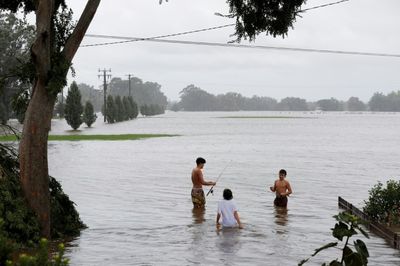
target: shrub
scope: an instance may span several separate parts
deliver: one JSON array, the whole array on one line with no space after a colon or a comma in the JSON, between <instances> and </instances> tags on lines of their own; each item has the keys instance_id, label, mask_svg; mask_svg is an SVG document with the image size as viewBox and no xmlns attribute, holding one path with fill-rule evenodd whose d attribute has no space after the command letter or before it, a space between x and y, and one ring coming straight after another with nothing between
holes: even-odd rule
<instances>
[{"instance_id":1,"label":"shrub","mask_svg":"<svg viewBox=\"0 0 400 266\"><path fill-rule=\"evenodd\" d=\"M370 217L378 222L382 223L386 223L390 225L399 225L400 207L400 181L388 180L385 188L381 182L378 182L369 192L369 199L365 203L364 212Z\"/></svg>"}]
</instances>

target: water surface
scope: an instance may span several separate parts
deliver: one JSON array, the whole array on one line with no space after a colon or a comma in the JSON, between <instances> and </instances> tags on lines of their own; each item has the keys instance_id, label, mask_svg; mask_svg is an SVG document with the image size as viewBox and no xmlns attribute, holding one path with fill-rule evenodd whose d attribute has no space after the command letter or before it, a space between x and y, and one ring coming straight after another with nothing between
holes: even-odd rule
<instances>
[{"instance_id":1,"label":"water surface","mask_svg":"<svg viewBox=\"0 0 400 266\"><path fill-rule=\"evenodd\" d=\"M368 196L368 190L379 181L385 181L390 178L398 180L400 156L400 118L399 114L361 113L288 113L270 112L198 113L170 112L157 117L143 118L111 125L105 124L99 118L92 129L82 128L81 134L108 134L141 133L178 134L182 136L128 141L51 142L49 146L50 173L61 181L64 189L76 204L82 219L89 227L67 247L66 254L72 265L294 265L325 243L333 241L330 231L335 222L332 216L338 213L337 197L341 196L359 207ZM204 213L192 212L190 172L198 155L207 159L204 174L206 179L214 180L225 166L232 160L215 188L215 194L207 197L207 209ZM232 189L245 229L217 232L215 225L217 203L226 187ZM274 196L267 188L272 185L280 168L285 168L294 191L287 211L276 210L272 204ZM389 247L385 241L373 235L366 242L371 254L370 265L400 265L400 252ZM337 249L323 252L305 265L317 265L340 256ZM65 134L69 132L64 120L52 123L52 134ZM227 116L257 116L307 117L307 119L221 118Z\"/></svg>"}]
</instances>

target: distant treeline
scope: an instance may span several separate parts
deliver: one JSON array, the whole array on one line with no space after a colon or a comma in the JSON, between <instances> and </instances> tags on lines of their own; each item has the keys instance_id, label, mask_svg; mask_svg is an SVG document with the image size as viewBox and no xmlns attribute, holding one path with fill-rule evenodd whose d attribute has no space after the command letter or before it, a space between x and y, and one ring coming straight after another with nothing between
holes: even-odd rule
<instances>
[{"instance_id":1,"label":"distant treeline","mask_svg":"<svg viewBox=\"0 0 400 266\"><path fill-rule=\"evenodd\" d=\"M174 111L237 111L241 110L246 111L311 111L315 110L328 111L377 111L396 112L400 111L400 91L390 93L386 95L377 92L371 98L368 103L364 103L358 97L351 97L346 101L341 101L334 98L326 99L322 99L315 102L308 102L304 99L296 97L287 97L279 101L270 97L264 97L254 96L250 98L245 97L238 93L230 92L225 94L213 95L193 85L189 85L180 92L180 101L170 105L170 109Z\"/></svg>"},{"instance_id":2,"label":"distant treeline","mask_svg":"<svg viewBox=\"0 0 400 266\"><path fill-rule=\"evenodd\" d=\"M142 82L142 80L136 77L131 77L131 91L129 94L129 79L124 80L118 77L116 77L111 80L107 86L107 96L110 95L114 97L118 96L122 97L127 96L125 97L131 96L139 107L146 106L156 105L164 111L167 105L167 97L161 91L161 85L155 82ZM104 103L104 95L103 88L99 89L94 89L94 87L90 85L81 82L78 86L81 93L83 102L89 101L93 103L94 108L96 112L101 111Z\"/></svg>"}]
</instances>

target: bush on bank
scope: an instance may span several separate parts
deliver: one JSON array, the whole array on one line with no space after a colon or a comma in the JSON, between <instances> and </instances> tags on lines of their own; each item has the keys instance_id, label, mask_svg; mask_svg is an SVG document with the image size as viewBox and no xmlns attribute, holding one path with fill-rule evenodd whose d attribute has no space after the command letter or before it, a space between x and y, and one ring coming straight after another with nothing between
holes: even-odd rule
<instances>
[{"instance_id":1,"label":"bush on bank","mask_svg":"<svg viewBox=\"0 0 400 266\"><path fill-rule=\"evenodd\" d=\"M7 265L6 260L10 259L11 254L21 247L32 247L34 243L38 243L40 239L40 227L36 216L28 206L22 194L19 178L19 167L16 153L13 148L0 143L0 265ZM85 228L73 203L63 191L60 184L51 176L49 185L51 201L51 237L54 239L78 235L81 229ZM52 264L36 264L39 265L54 265ZM35 264L20 264L23 265L37 265ZM24 258L29 260L29 255ZM11 265L21 265L19 264L8 264ZM39 251L44 248L42 246Z\"/></svg>"},{"instance_id":2,"label":"bush on bank","mask_svg":"<svg viewBox=\"0 0 400 266\"><path fill-rule=\"evenodd\" d=\"M363 210L367 215L378 222L388 224L389 226L393 226L400 225L400 181L390 180L386 182L386 187L380 182L373 187L369 192L369 199L365 202L365 206Z\"/></svg>"}]
</instances>

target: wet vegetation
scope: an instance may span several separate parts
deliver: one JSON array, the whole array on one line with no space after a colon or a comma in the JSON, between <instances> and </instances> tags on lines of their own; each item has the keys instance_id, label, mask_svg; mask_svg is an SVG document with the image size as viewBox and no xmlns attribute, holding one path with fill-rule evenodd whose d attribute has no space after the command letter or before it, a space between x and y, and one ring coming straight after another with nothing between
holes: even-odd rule
<instances>
[{"instance_id":1,"label":"wet vegetation","mask_svg":"<svg viewBox=\"0 0 400 266\"><path fill-rule=\"evenodd\" d=\"M50 141L90 141L94 140L99 141L113 141L132 140L136 140L149 138L166 137L173 137L179 135L165 134L119 134L117 135L50 135L48 139ZM6 142L9 141L16 141L20 137L13 135L8 135L4 136L0 136L0 141Z\"/></svg>"},{"instance_id":2,"label":"wet vegetation","mask_svg":"<svg viewBox=\"0 0 400 266\"><path fill-rule=\"evenodd\" d=\"M19 177L19 165L17 159L17 155L13 148L0 143L0 265L66 265L66 261L62 257L63 249L60 245L59 254L51 264L48 260L47 241L40 238L40 226L37 217L29 207L22 193ZM57 239L79 235L80 231L86 227L81 220L73 202L69 198L63 191L60 184L52 177L50 177L50 193L51 211L50 216L52 221L51 226L51 238ZM19 258L18 262L6 264L6 261L11 259L12 254L22 248L33 247L40 241L38 256L31 256L23 255Z\"/></svg>"},{"instance_id":3,"label":"wet vegetation","mask_svg":"<svg viewBox=\"0 0 400 266\"><path fill-rule=\"evenodd\" d=\"M346 212L342 212L334 216L337 222L332 230L332 236L339 241L332 242L325 245L319 248L317 248L310 258L305 259L301 261L298 265L300 266L307 262L312 256L313 257L323 250L330 248L336 248L339 244L339 242L344 242L343 247L338 249L342 250L341 251L341 259L335 259L328 263L323 263L322 266L326 266L330 265L335 266L363 266L368 264L368 260L369 254L368 250L365 244L362 240L358 239L351 244L349 242L350 238L358 233L362 233L365 237L369 238L368 234L363 230L361 226L362 222L359 218Z\"/></svg>"},{"instance_id":4,"label":"wet vegetation","mask_svg":"<svg viewBox=\"0 0 400 266\"><path fill-rule=\"evenodd\" d=\"M400 226L400 181L390 180L386 182L386 187L380 182L373 187L369 192L369 199L365 203L364 212L370 217L380 223L386 224L390 226Z\"/></svg>"}]
</instances>

